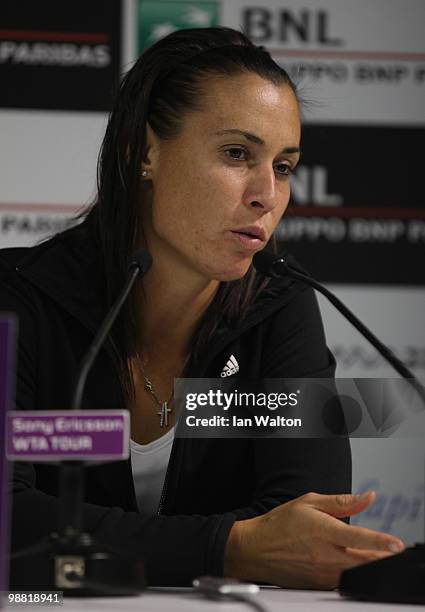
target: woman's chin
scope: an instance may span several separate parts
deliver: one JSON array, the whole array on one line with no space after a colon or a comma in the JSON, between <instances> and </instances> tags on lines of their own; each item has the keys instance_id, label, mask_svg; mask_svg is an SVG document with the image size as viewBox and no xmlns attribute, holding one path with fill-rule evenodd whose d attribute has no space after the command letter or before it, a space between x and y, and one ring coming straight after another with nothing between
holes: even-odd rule
<instances>
[{"instance_id":1,"label":"woman's chin","mask_svg":"<svg viewBox=\"0 0 425 612\"><path fill-rule=\"evenodd\" d=\"M252 261L250 260L242 265L240 264L232 266L227 267L220 270L215 271L214 275L214 279L223 282L228 282L238 280L244 277L248 270Z\"/></svg>"}]
</instances>

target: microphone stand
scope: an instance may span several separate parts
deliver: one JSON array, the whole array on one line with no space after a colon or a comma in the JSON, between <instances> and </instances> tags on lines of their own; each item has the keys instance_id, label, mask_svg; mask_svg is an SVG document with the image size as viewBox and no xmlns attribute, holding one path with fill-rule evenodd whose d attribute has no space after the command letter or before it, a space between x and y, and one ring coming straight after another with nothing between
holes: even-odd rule
<instances>
[{"instance_id":1,"label":"microphone stand","mask_svg":"<svg viewBox=\"0 0 425 612\"><path fill-rule=\"evenodd\" d=\"M295 279L300 280L308 284L324 295L337 309L374 347L393 367L403 378L407 379L417 392L425 403L425 388L410 370L396 356L386 345L382 343L372 331L342 302L333 293L320 283L308 275L297 270L289 265L285 257L280 257L273 260L271 270L273 276L289 276Z\"/></svg>"},{"instance_id":2,"label":"microphone stand","mask_svg":"<svg viewBox=\"0 0 425 612\"><path fill-rule=\"evenodd\" d=\"M82 531L82 523L84 496L84 461L61 461L59 479L59 506L58 531L51 533L49 537L38 545L13 554L11 558L10 588L14 590L59 590L68 595L83 596L136 595L146 586L142 564L139 559L124 556L118 551L97 541L88 533ZM137 278L144 275L152 265L152 257L146 251L138 251L129 267L129 276L124 287L105 318L83 359L74 392L71 410L76 411L80 410L87 377L94 362L115 320L126 300Z\"/></svg>"},{"instance_id":3,"label":"microphone stand","mask_svg":"<svg viewBox=\"0 0 425 612\"><path fill-rule=\"evenodd\" d=\"M367 563L342 572L339 587L340 594L348 598L370 601L397 603L425 603L425 543L416 543L413 547L409 547L402 552L380 560ZM324 295L342 314L376 349L417 392L425 404L425 388L415 376L354 314L350 309L346 306L330 291L317 281L298 269L289 265L288 260L288 254L277 256L269 252L262 251L256 254L253 259L253 263L257 270L265 275L277 277L289 276L295 279L300 280L311 286Z\"/></svg>"}]
</instances>

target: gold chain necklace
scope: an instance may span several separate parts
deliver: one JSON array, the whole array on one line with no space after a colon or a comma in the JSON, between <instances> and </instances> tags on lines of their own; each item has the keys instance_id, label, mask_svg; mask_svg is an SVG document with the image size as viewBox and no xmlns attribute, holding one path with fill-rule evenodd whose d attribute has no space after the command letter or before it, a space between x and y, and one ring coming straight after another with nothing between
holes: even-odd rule
<instances>
[{"instance_id":1,"label":"gold chain necklace","mask_svg":"<svg viewBox=\"0 0 425 612\"><path fill-rule=\"evenodd\" d=\"M159 410L157 413L159 417L159 424L161 428L168 426L169 422L168 415L172 412L172 408L168 406L172 400L174 393L174 388L172 391L168 400L166 401L161 401L153 387L152 383L147 376L142 364L141 359L139 362L141 372L143 376L145 382L144 386L145 390L149 393L159 408Z\"/></svg>"},{"instance_id":2,"label":"gold chain necklace","mask_svg":"<svg viewBox=\"0 0 425 612\"><path fill-rule=\"evenodd\" d=\"M142 356L140 354L137 361L144 380L144 388L150 395L159 409L157 413L159 417L159 424L161 428L169 426L169 420L168 415L174 410L170 406L174 393L174 389L172 389L169 399L166 401L162 401L158 396L151 381L146 374L143 364ZM183 372L189 359L190 353L185 360L181 372Z\"/></svg>"}]
</instances>

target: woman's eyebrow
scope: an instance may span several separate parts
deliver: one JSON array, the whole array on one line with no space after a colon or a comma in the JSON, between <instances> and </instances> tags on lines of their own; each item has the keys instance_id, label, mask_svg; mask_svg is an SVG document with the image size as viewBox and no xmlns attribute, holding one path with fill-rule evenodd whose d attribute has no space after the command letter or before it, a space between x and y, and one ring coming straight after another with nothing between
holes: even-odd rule
<instances>
[{"instance_id":1,"label":"woman's eyebrow","mask_svg":"<svg viewBox=\"0 0 425 612\"><path fill-rule=\"evenodd\" d=\"M258 145L263 145L266 143L263 139L251 132L234 128L232 129L223 129L216 132L215 131L215 135L221 136L227 134L236 134L242 136L248 140ZM300 153L301 151L299 147L294 146L285 148L280 152L290 154Z\"/></svg>"}]
</instances>

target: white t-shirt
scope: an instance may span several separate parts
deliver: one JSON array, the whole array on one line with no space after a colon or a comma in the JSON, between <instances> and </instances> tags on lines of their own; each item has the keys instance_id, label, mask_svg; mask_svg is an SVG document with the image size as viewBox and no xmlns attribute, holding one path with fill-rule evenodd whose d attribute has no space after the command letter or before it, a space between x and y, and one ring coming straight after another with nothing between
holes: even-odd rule
<instances>
[{"instance_id":1,"label":"white t-shirt","mask_svg":"<svg viewBox=\"0 0 425 612\"><path fill-rule=\"evenodd\" d=\"M175 426L164 435L148 444L142 445L130 440L131 462L135 491L139 510L145 514L156 515L160 500L173 442Z\"/></svg>"}]
</instances>

